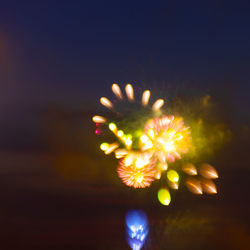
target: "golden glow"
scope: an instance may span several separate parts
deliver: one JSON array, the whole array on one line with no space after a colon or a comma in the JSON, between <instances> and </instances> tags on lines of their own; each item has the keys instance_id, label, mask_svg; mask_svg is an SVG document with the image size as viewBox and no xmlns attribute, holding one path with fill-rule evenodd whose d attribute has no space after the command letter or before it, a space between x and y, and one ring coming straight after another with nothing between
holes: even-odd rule
<instances>
[{"instance_id":1,"label":"golden glow","mask_svg":"<svg viewBox=\"0 0 250 250\"><path fill-rule=\"evenodd\" d=\"M168 152L174 152L175 150L175 148L174 141L169 142L163 143L162 142L165 151Z\"/></svg>"},{"instance_id":2,"label":"golden glow","mask_svg":"<svg viewBox=\"0 0 250 250\"><path fill-rule=\"evenodd\" d=\"M127 154L124 159L123 159L119 162L119 166L117 170L119 176L126 185L131 186L135 188L142 188L150 186L153 180L154 180L155 172L155 162L153 158L151 158L151 155L147 153L142 153L130 151L131 152Z\"/></svg>"},{"instance_id":3,"label":"golden glow","mask_svg":"<svg viewBox=\"0 0 250 250\"><path fill-rule=\"evenodd\" d=\"M134 92L133 88L131 84L127 84L125 87L125 89L127 96L129 100L130 101L134 101Z\"/></svg>"},{"instance_id":4,"label":"golden glow","mask_svg":"<svg viewBox=\"0 0 250 250\"><path fill-rule=\"evenodd\" d=\"M160 109L164 104L164 100L162 99L158 99L153 105L152 107L153 111L156 111Z\"/></svg>"},{"instance_id":5,"label":"golden glow","mask_svg":"<svg viewBox=\"0 0 250 250\"><path fill-rule=\"evenodd\" d=\"M190 163L186 163L186 164L182 166L182 170L186 173L190 175L197 175L197 171L194 165Z\"/></svg>"},{"instance_id":6,"label":"golden glow","mask_svg":"<svg viewBox=\"0 0 250 250\"><path fill-rule=\"evenodd\" d=\"M107 143L103 143L100 145L100 149L103 151L105 151L109 148L109 144Z\"/></svg>"},{"instance_id":7,"label":"golden glow","mask_svg":"<svg viewBox=\"0 0 250 250\"><path fill-rule=\"evenodd\" d=\"M214 179L218 178L218 174L217 172L211 165L207 164L203 164L200 169L200 174L204 177L210 179Z\"/></svg>"},{"instance_id":8,"label":"golden glow","mask_svg":"<svg viewBox=\"0 0 250 250\"><path fill-rule=\"evenodd\" d=\"M115 152L115 157L118 159L125 157L127 154L128 153L127 150L123 149L117 149Z\"/></svg>"},{"instance_id":9,"label":"golden glow","mask_svg":"<svg viewBox=\"0 0 250 250\"><path fill-rule=\"evenodd\" d=\"M106 151L105 149L105 154L107 154L107 155L111 153L120 146L116 143L112 143L114 144L110 144L108 149Z\"/></svg>"},{"instance_id":10,"label":"golden glow","mask_svg":"<svg viewBox=\"0 0 250 250\"><path fill-rule=\"evenodd\" d=\"M202 181L202 185L204 192L208 193L209 194L216 194L217 192L216 186L215 185L213 181L212 180L204 179Z\"/></svg>"},{"instance_id":11,"label":"golden glow","mask_svg":"<svg viewBox=\"0 0 250 250\"><path fill-rule=\"evenodd\" d=\"M163 163L165 164L160 164L160 169L164 171L168 169L168 167L167 163Z\"/></svg>"},{"instance_id":12,"label":"golden glow","mask_svg":"<svg viewBox=\"0 0 250 250\"><path fill-rule=\"evenodd\" d=\"M148 149L152 148L155 152L159 160L162 162L168 161L173 162L177 159L181 159L181 154L187 153L191 145L191 138L189 128L184 126L183 118L179 117L175 118L174 116L162 116L164 117L152 119L148 121L144 129L144 134L141 138L141 142L143 145L143 149Z\"/></svg>"},{"instance_id":13,"label":"golden glow","mask_svg":"<svg viewBox=\"0 0 250 250\"><path fill-rule=\"evenodd\" d=\"M113 105L111 101L105 97L101 97L100 99L100 103L104 106L110 109L114 108L113 107Z\"/></svg>"},{"instance_id":14,"label":"golden glow","mask_svg":"<svg viewBox=\"0 0 250 250\"><path fill-rule=\"evenodd\" d=\"M106 122L106 118L101 116L94 116L93 118L92 116L92 121L96 123L105 123Z\"/></svg>"},{"instance_id":15,"label":"golden glow","mask_svg":"<svg viewBox=\"0 0 250 250\"><path fill-rule=\"evenodd\" d=\"M179 187L177 182L174 182L168 181L168 186L173 189L177 190Z\"/></svg>"},{"instance_id":16,"label":"golden glow","mask_svg":"<svg viewBox=\"0 0 250 250\"><path fill-rule=\"evenodd\" d=\"M161 172L159 170L157 173L156 171L155 177L156 179L160 179L161 177Z\"/></svg>"},{"instance_id":17,"label":"golden glow","mask_svg":"<svg viewBox=\"0 0 250 250\"><path fill-rule=\"evenodd\" d=\"M159 202L163 205L169 206L167 205L169 205L171 201L171 197L169 191L167 189L163 188L159 190L157 195L158 197Z\"/></svg>"},{"instance_id":18,"label":"golden glow","mask_svg":"<svg viewBox=\"0 0 250 250\"><path fill-rule=\"evenodd\" d=\"M119 137L123 137L124 133L122 130L119 130L117 133L118 138Z\"/></svg>"},{"instance_id":19,"label":"golden glow","mask_svg":"<svg viewBox=\"0 0 250 250\"><path fill-rule=\"evenodd\" d=\"M109 123L109 129L112 131L116 131L117 129L117 127L115 123Z\"/></svg>"},{"instance_id":20,"label":"golden glow","mask_svg":"<svg viewBox=\"0 0 250 250\"><path fill-rule=\"evenodd\" d=\"M141 143L146 143L149 139L146 135L142 135L140 138L140 140L143 142Z\"/></svg>"},{"instance_id":21,"label":"golden glow","mask_svg":"<svg viewBox=\"0 0 250 250\"><path fill-rule=\"evenodd\" d=\"M112 90L115 95L120 99L124 98L123 97L121 90L118 84L114 83L112 86Z\"/></svg>"},{"instance_id":22,"label":"golden glow","mask_svg":"<svg viewBox=\"0 0 250 250\"><path fill-rule=\"evenodd\" d=\"M172 182L178 182L179 181L179 177L178 173L174 170L169 170L167 173L167 178Z\"/></svg>"},{"instance_id":23,"label":"golden glow","mask_svg":"<svg viewBox=\"0 0 250 250\"><path fill-rule=\"evenodd\" d=\"M149 136L152 138L154 138L155 134L154 135L154 130L152 129L151 128L148 132Z\"/></svg>"},{"instance_id":24,"label":"golden glow","mask_svg":"<svg viewBox=\"0 0 250 250\"><path fill-rule=\"evenodd\" d=\"M142 98L142 104L143 106L147 106L148 103L150 98L150 91L149 90L145 90L143 93Z\"/></svg>"},{"instance_id":25,"label":"golden glow","mask_svg":"<svg viewBox=\"0 0 250 250\"><path fill-rule=\"evenodd\" d=\"M200 181L192 177L189 177L186 182L186 185L190 192L194 193L195 194L199 194L197 195L203 194L202 187Z\"/></svg>"},{"instance_id":26,"label":"golden glow","mask_svg":"<svg viewBox=\"0 0 250 250\"><path fill-rule=\"evenodd\" d=\"M130 139L126 139L125 142L126 146L130 147L132 144L132 140Z\"/></svg>"},{"instance_id":27,"label":"golden glow","mask_svg":"<svg viewBox=\"0 0 250 250\"><path fill-rule=\"evenodd\" d=\"M149 140L145 143L145 147L143 148L148 149L149 149L153 147L153 143Z\"/></svg>"}]
</instances>

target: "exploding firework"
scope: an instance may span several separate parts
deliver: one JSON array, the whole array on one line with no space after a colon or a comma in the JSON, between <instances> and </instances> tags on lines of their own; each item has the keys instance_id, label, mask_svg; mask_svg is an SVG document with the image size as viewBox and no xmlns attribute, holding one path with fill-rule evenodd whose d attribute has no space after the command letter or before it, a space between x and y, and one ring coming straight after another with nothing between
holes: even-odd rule
<instances>
[{"instance_id":1,"label":"exploding firework","mask_svg":"<svg viewBox=\"0 0 250 250\"><path fill-rule=\"evenodd\" d=\"M125 85L125 95L117 83L112 84L112 91L118 100L114 102L105 97L100 97L100 103L113 112L115 118L111 120L106 117L98 115L92 117L93 122L98 126L95 132L98 135L102 134L101 128L107 128L116 137L116 141L110 142L103 142L100 146L101 150L107 155L114 152L115 156L119 161L117 169L118 175L122 180L125 185L135 188L142 188L149 187L153 181L165 176L165 184L167 187L159 190L158 197L159 201L164 205L169 205L171 198L168 188L175 189L179 189L179 180L180 174L176 171L175 162L181 159L185 162L185 157L193 146L192 143L191 125L184 124L184 119L180 116L175 117L173 114L165 114L161 109L164 104L164 99L158 99L150 106L150 99L151 93L148 89L143 92L140 102L140 109L132 108L125 114L116 107L118 101L118 108L122 100L127 105L133 106L137 102L132 84ZM216 186L211 179L218 178L218 174L214 168L207 164L203 164L199 170L192 163L184 163L181 170L186 174L192 176L187 178L185 182L188 189L195 194L202 194L203 192L213 194L217 192Z\"/></svg>"},{"instance_id":2,"label":"exploding firework","mask_svg":"<svg viewBox=\"0 0 250 250\"><path fill-rule=\"evenodd\" d=\"M148 147L153 149L159 157L159 159L163 164L167 161L173 162L177 159L181 159L181 154L187 153L191 144L191 139L189 127L184 126L183 118L179 117L169 116L162 116L164 117L152 119L148 122L145 127L144 134L141 138L142 143L144 147L148 148Z\"/></svg>"},{"instance_id":3,"label":"exploding firework","mask_svg":"<svg viewBox=\"0 0 250 250\"><path fill-rule=\"evenodd\" d=\"M119 176L122 180L127 186L131 186L135 188L144 188L150 186L153 180L154 180L155 172L155 160L153 159L151 154L147 153L137 153L133 152L128 154L121 160L120 159L119 165L117 171Z\"/></svg>"}]
</instances>

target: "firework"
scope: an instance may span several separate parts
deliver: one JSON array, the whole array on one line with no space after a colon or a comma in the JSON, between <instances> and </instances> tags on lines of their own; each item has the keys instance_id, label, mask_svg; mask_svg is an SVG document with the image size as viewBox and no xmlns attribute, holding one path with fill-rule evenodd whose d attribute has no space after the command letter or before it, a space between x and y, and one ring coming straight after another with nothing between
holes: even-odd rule
<instances>
[{"instance_id":1,"label":"firework","mask_svg":"<svg viewBox=\"0 0 250 250\"><path fill-rule=\"evenodd\" d=\"M168 161L173 162L177 159L181 159L181 154L187 153L189 148L191 144L191 138L189 128L184 126L183 118L179 117L175 118L174 116L162 116L164 117L152 119L148 122L145 127L144 134L141 138L142 143L144 147L148 147L147 144L152 145L153 149L159 157L162 162Z\"/></svg>"},{"instance_id":2,"label":"firework","mask_svg":"<svg viewBox=\"0 0 250 250\"><path fill-rule=\"evenodd\" d=\"M160 188L158 195L158 200L164 205L169 205L171 198L169 188L177 190L179 187L179 179L183 178L188 189L195 194L201 194L205 193L212 194L218 193L215 184L212 180L218 178L218 173L210 164L202 164L200 168L195 167L191 162L185 162L185 156L189 154L194 148L191 131L193 130L190 124L185 124L183 117L170 114L165 114L161 109L165 103L163 99L158 99L152 104L150 104L150 98L151 94L150 90L145 90L142 94L140 104L142 112L138 113L137 109L131 110L127 113L123 115L121 111L115 106L117 101L110 100L105 97L100 97L100 103L107 108L111 110L116 118L110 120L104 116L96 115L91 118L95 122L97 127L96 132L97 136L103 134L101 129L107 129L116 137L116 141L108 142L104 142L100 145L100 149L107 155L114 152L115 156L119 161L117 169L118 175L124 184L130 187L137 188L142 188L149 187L153 181L164 178L165 188ZM131 84L125 85L125 95L118 84L114 83L111 89L118 101L134 107L138 103L135 97L134 89ZM184 176L178 173L175 162L182 159L182 167L177 169L183 170ZM185 174L190 176L185 178ZM152 105L150 110L149 105Z\"/></svg>"},{"instance_id":3,"label":"firework","mask_svg":"<svg viewBox=\"0 0 250 250\"><path fill-rule=\"evenodd\" d=\"M117 171L119 176L122 180L127 186L131 186L135 188L144 188L150 186L153 180L154 180L155 172L155 162L151 155L147 153L139 153L134 152L127 154L121 161L120 159L119 165Z\"/></svg>"}]
</instances>

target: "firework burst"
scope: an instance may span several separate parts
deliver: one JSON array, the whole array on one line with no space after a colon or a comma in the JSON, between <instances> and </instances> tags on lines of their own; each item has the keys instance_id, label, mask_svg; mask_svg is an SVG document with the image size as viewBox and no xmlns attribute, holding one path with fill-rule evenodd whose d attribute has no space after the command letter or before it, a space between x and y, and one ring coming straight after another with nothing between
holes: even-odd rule
<instances>
[{"instance_id":1,"label":"firework burst","mask_svg":"<svg viewBox=\"0 0 250 250\"><path fill-rule=\"evenodd\" d=\"M158 194L159 201L164 205L169 205L171 198L168 188L175 189L179 189L179 174L176 169L175 162L180 159L185 162L182 158L189 152L192 147L192 138L190 126L184 124L184 120L181 116L176 117L171 114L164 114L161 109L164 104L164 99L158 99L150 105L150 100L151 92L146 89L142 94L140 102L140 108L143 112L133 109L124 115L116 108L116 101L114 102L105 97L100 97L100 103L111 111L118 117L111 120L103 116L96 115L91 119L97 124L96 134L102 134L100 127L108 129L118 140L109 143L103 142L100 146L101 150L106 154L114 153L119 162L117 169L118 175L122 180L125 185L135 188L142 188L149 187L153 181L159 179L163 176L166 176L165 186ZM211 179L218 178L218 174L214 168L207 164L203 164L199 170L191 163L184 163L182 169L184 173L191 176L186 179L186 185L189 190L196 194L208 193L213 194L217 192L215 184ZM118 102L124 101L129 105L133 105L137 102L132 84L125 85L125 95L117 83L112 84L112 90Z\"/></svg>"},{"instance_id":2,"label":"firework burst","mask_svg":"<svg viewBox=\"0 0 250 250\"><path fill-rule=\"evenodd\" d=\"M153 181L154 181L155 171L155 161L150 154L146 153L138 153L135 152L127 154L121 161L120 159L119 165L117 171L119 176L126 185L129 186L136 188L144 188L150 186Z\"/></svg>"}]
</instances>

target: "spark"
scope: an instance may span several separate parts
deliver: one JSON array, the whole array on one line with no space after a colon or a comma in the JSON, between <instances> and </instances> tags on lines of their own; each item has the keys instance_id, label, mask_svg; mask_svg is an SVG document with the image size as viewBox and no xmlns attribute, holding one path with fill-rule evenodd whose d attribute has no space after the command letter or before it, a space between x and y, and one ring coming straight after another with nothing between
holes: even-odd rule
<instances>
[{"instance_id":1,"label":"spark","mask_svg":"<svg viewBox=\"0 0 250 250\"><path fill-rule=\"evenodd\" d=\"M171 200L170 192L167 190L169 189L163 188L159 190L157 195L158 197L159 202L163 205L169 206L168 205L170 204Z\"/></svg>"},{"instance_id":2,"label":"spark","mask_svg":"<svg viewBox=\"0 0 250 250\"><path fill-rule=\"evenodd\" d=\"M142 98L142 106L145 106L143 107L147 106L150 98L150 94L151 94L149 90L145 90L143 93Z\"/></svg>"},{"instance_id":3,"label":"spark","mask_svg":"<svg viewBox=\"0 0 250 250\"><path fill-rule=\"evenodd\" d=\"M108 148L108 149L105 150L105 154L107 154L107 155L111 153L116 149L119 147L118 143L112 143L114 144L110 144Z\"/></svg>"},{"instance_id":4,"label":"spark","mask_svg":"<svg viewBox=\"0 0 250 250\"><path fill-rule=\"evenodd\" d=\"M125 89L127 96L129 100L130 101L134 101L134 92L133 88L131 84L127 84L125 87Z\"/></svg>"},{"instance_id":5,"label":"spark","mask_svg":"<svg viewBox=\"0 0 250 250\"><path fill-rule=\"evenodd\" d=\"M179 177L178 173L174 170L169 170L167 173L167 178L172 182L178 182L179 181Z\"/></svg>"},{"instance_id":6,"label":"spark","mask_svg":"<svg viewBox=\"0 0 250 250\"><path fill-rule=\"evenodd\" d=\"M92 121L96 123L104 123L108 120L104 117L100 116L94 116L93 118L92 116Z\"/></svg>"},{"instance_id":7,"label":"spark","mask_svg":"<svg viewBox=\"0 0 250 250\"><path fill-rule=\"evenodd\" d=\"M118 84L114 83L112 86L112 90L115 95L120 99L123 99L123 96L120 88Z\"/></svg>"},{"instance_id":8,"label":"spark","mask_svg":"<svg viewBox=\"0 0 250 250\"><path fill-rule=\"evenodd\" d=\"M200 174L204 177L210 179L214 179L218 178L218 174L217 172L211 165L207 164L203 164L200 169Z\"/></svg>"},{"instance_id":9,"label":"spark","mask_svg":"<svg viewBox=\"0 0 250 250\"><path fill-rule=\"evenodd\" d=\"M117 127L115 123L109 123L109 129L113 132L117 130Z\"/></svg>"},{"instance_id":10,"label":"spark","mask_svg":"<svg viewBox=\"0 0 250 250\"><path fill-rule=\"evenodd\" d=\"M163 99L159 99L153 104L152 109L154 111L156 111L160 109L164 104L164 100Z\"/></svg>"},{"instance_id":11,"label":"spark","mask_svg":"<svg viewBox=\"0 0 250 250\"><path fill-rule=\"evenodd\" d=\"M100 147L102 151L106 151L109 147L109 144L107 143L102 143L100 146Z\"/></svg>"},{"instance_id":12,"label":"spark","mask_svg":"<svg viewBox=\"0 0 250 250\"><path fill-rule=\"evenodd\" d=\"M196 178L190 177L186 180L186 186L188 187L189 191L195 194L199 194L197 195L203 194L202 187L200 181L195 179Z\"/></svg>"},{"instance_id":13,"label":"spark","mask_svg":"<svg viewBox=\"0 0 250 250\"><path fill-rule=\"evenodd\" d=\"M105 97L101 97L100 99L100 103L104 106L110 109L114 108L113 107L113 105L111 101Z\"/></svg>"},{"instance_id":14,"label":"spark","mask_svg":"<svg viewBox=\"0 0 250 250\"><path fill-rule=\"evenodd\" d=\"M197 175L197 171L195 167L192 163L188 163L184 165L183 164L182 170L186 173L190 175Z\"/></svg>"},{"instance_id":15,"label":"spark","mask_svg":"<svg viewBox=\"0 0 250 250\"><path fill-rule=\"evenodd\" d=\"M212 180L204 179L202 181L202 185L204 192L208 193L209 194L216 194L217 192L216 186L215 185L213 181Z\"/></svg>"}]
</instances>

